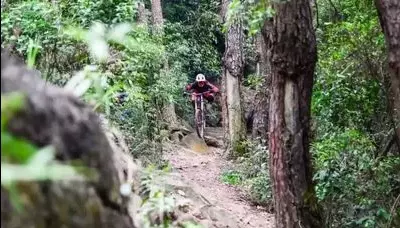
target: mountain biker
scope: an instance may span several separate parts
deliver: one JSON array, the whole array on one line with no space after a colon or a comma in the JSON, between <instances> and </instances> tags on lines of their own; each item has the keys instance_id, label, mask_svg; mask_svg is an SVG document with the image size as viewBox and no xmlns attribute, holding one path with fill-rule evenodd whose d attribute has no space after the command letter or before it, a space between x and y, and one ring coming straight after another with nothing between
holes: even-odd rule
<instances>
[{"instance_id":1,"label":"mountain biker","mask_svg":"<svg viewBox=\"0 0 400 228\"><path fill-rule=\"evenodd\" d=\"M191 98L191 100L194 106L195 97L195 93L203 93L203 97L210 102L213 102L215 97L215 93L219 92L219 89L215 86L206 80L205 76L202 74L198 74L196 77L196 81L186 86L186 90L188 91L192 90L193 92Z\"/></svg>"}]
</instances>

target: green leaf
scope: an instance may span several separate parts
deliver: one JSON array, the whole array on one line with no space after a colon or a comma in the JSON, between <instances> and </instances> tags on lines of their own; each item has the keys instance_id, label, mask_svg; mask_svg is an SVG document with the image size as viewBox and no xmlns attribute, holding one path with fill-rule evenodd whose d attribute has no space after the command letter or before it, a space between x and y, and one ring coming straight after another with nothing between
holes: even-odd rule
<instances>
[{"instance_id":1,"label":"green leaf","mask_svg":"<svg viewBox=\"0 0 400 228\"><path fill-rule=\"evenodd\" d=\"M8 161L23 163L27 162L29 159L37 150L36 146L33 145L29 142L23 139L18 139L12 136L8 133L6 132L2 132L1 135L1 144L2 158L6 159Z\"/></svg>"}]
</instances>

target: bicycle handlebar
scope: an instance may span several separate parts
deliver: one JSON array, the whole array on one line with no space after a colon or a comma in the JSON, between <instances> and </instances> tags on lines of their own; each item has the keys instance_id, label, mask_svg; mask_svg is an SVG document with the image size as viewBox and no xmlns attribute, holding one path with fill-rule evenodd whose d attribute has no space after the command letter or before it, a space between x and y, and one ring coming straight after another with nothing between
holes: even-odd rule
<instances>
[{"instance_id":1,"label":"bicycle handlebar","mask_svg":"<svg viewBox=\"0 0 400 228\"><path fill-rule=\"evenodd\" d=\"M193 95L191 94L198 95L203 95L207 93L211 93L208 91L200 93L190 92L184 92L184 94L189 95Z\"/></svg>"}]
</instances>

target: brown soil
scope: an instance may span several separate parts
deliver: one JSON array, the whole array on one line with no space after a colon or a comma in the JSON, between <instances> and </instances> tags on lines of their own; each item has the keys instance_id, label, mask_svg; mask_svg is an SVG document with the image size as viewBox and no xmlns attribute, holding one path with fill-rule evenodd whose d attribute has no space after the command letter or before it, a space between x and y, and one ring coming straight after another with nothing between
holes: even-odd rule
<instances>
[{"instance_id":1,"label":"brown soil","mask_svg":"<svg viewBox=\"0 0 400 228\"><path fill-rule=\"evenodd\" d=\"M231 213L237 220L238 226L242 228L270 228L274 227L273 222L273 215L267 212L261 207L252 206L245 198L243 192L238 188L221 182L221 178L222 170L231 164L221 157L222 150L217 148L209 147L207 153L199 153L181 146L174 145L165 156L167 160L169 160L175 171L180 174L185 182L193 184L198 192L205 196L210 203L221 207Z\"/></svg>"}]
</instances>

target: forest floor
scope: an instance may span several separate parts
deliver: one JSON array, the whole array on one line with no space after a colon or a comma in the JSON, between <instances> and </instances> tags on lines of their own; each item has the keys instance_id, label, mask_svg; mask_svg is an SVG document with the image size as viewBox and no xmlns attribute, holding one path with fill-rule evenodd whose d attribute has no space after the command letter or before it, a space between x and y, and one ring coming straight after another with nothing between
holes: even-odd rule
<instances>
[{"instance_id":1,"label":"forest floor","mask_svg":"<svg viewBox=\"0 0 400 228\"><path fill-rule=\"evenodd\" d=\"M164 156L171 164L175 172L179 174L182 179L209 201L209 203L224 209L236 219L237 226L241 228L273 228L273 215L269 213L261 207L253 206L246 198L244 192L237 187L223 183L221 180L222 172L231 165L230 162L225 160L222 156L222 149L212 147L208 147L207 151L197 152L182 146L174 146L176 147ZM218 132L212 132L218 135ZM231 226L222 226L226 228Z\"/></svg>"}]
</instances>

